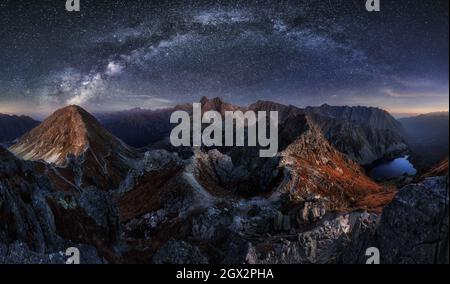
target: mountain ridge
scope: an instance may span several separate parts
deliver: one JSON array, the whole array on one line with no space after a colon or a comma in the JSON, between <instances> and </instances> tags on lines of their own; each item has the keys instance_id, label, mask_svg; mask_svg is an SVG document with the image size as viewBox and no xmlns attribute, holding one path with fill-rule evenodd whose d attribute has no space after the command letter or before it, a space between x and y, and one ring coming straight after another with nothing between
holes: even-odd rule
<instances>
[{"instance_id":1,"label":"mountain ridge","mask_svg":"<svg viewBox=\"0 0 450 284\"><path fill-rule=\"evenodd\" d=\"M300 114L308 114L320 127L326 138L340 151L345 154L351 159L361 164L369 164L376 160L408 150L408 146L404 140L402 126L387 112L378 108L366 107L350 107L346 106L340 107L325 105L314 107L301 108L291 105L285 105L276 102L260 100L247 106L240 106L228 103L219 97L211 98L204 97L200 100L203 112L212 110L216 110L223 115L225 111L239 110L244 112L249 110L258 111L278 111L280 123L284 121L289 117ZM133 146L141 147L150 145L158 141L168 137L173 126L169 123L170 113L177 110L192 111L192 104L181 104L172 108L156 111L137 111L118 112L116 116L111 115L109 120L100 120L117 136Z\"/></svg>"},{"instance_id":2,"label":"mountain ridge","mask_svg":"<svg viewBox=\"0 0 450 284\"><path fill-rule=\"evenodd\" d=\"M14 140L18 138L41 123L28 116L22 115L8 115L0 113L0 143L5 142L9 142Z\"/></svg>"}]
</instances>

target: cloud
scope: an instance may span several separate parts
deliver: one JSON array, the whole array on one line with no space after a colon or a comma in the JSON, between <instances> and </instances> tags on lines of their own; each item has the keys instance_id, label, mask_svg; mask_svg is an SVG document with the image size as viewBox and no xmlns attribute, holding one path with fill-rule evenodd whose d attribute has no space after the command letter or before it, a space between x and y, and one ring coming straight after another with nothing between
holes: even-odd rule
<instances>
[{"instance_id":1,"label":"cloud","mask_svg":"<svg viewBox=\"0 0 450 284\"><path fill-rule=\"evenodd\" d=\"M109 76L116 76L122 74L124 67L124 66L119 63L112 61L110 62L109 62L106 68L106 70L105 74Z\"/></svg>"},{"instance_id":2,"label":"cloud","mask_svg":"<svg viewBox=\"0 0 450 284\"><path fill-rule=\"evenodd\" d=\"M433 98L448 97L449 89L448 83L444 83L425 78L402 78L394 77L390 83L389 86L381 89L381 92L385 95L392 98L403 99Z\"/></svg>"},{"instance_id":3,"label":"cloud","mask_svg":"<svg viewBox=\"0 0 450 284\"><path fill-rule=\"evenodd\" d=\"M406 99L419 98L428 98L441 97L446 95L443 93L430 91L426 92L409 91L401 90L396 90L389 88L387 88L382 90L383 93L389 97L394 98L398 98L402 99L402 98Z\"/></svg>"}]
</instances>

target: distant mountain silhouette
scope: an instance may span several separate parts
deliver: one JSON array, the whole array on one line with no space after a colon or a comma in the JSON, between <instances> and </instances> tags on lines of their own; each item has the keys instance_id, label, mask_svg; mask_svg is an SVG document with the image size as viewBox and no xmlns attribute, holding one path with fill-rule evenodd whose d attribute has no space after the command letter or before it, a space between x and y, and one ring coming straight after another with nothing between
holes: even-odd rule
<instances>
[{"instance_id":1,"label":"distant mountain silhouette","mask_svg":"<svg viewBox=\"0 0 450 284\"><path fill-rule=\"evenodd\" d=\"M164 138L169 136L172 126L170 123L170 116L174 109L152 110L148 110L136 108L128 111L124 111L101 114L96 115L104 127L127 144L138 148L147 146Z\"/></svg>"},{"instance_id":2,"label":"distant mountain silhouette","mask_svg":"<svg viewBox=\"0 0 450 284\"><path fill-rule=\"evenodd\" d=\"M200 100L203 112L213 110L220 112L239 110L243 111L252 110L275 110L279 112L280 122L295 114L306 114L318 125L325 136L339 151L345 154L351 159L361 164L368 164L378 159L404 151L408 148L403 137L403 130L401 124L385 111L377 108L361 107L336 107L325 105L321 107L310 107L303 109L290 105L290 106L268 101L259 101L249 106L239 106L228 103L219 98L209 99L205 97ZM192 104L183 104L170 109L156 110L133 109L131 110L97 115L102 124L115 135L130 145L136 147L145 147L168 138L173 125L169 123L171 113L176 110L192 111ZM171 147L166 145L167 149Z\"/></svg>"},{"instance_id":3,"label":"distant mountain silhouette","mask_svg":"<svg viewBox=\"0 0 450 284\"><path fill-rule=\"evenodd\" d=\"M20 137L27 132L37 126L39 122L27 116L21 116L0 114L0 143L12 141Z\"/></svg>"},{"instance_id":4,"label":"distant mountain silhouette","mask_svg":"<svg viewBox=\"0 0 450 284\"><path fill-rule=\"evenodd\" d=\"M448 156L449 154L449 112L440 112L399 119L405 131L405 136L414 154L414 158L416 166L422 169L425 169L431 167Z\"/></svg>"}]
</instances>

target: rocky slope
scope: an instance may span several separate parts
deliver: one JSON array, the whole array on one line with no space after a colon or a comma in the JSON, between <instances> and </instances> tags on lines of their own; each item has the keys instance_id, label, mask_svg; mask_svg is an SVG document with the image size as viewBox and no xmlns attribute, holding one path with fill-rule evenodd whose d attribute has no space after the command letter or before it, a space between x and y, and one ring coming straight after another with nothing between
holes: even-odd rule
<instances>
[{"instance_id":1,"label":"rocky slope","mask_svg":"<svg viewBox=\"0 0 450 284\"><path fill-rule=\"evenodd\" d=\"M446 158L430 169L429 169L425 171L420 175L416 176L415 181L419 182L422 181L427 178L441 176L445 176L449 174L449 158Z\"/></svg>"},{"instance_id":2,"label":"rocky slope","mask_svg":"<svg viewBox=\"0 0 450 284\"><path fill-rule=\"evenodd\" d=\"M448 263L449 242L448 227L449 221L448 208L449 196L448 177L442 177L440 178L430 178L418 184L412 184L402 189L397 195L392 203L384 209L379 226L377 229L377 238L384 263Z\"/></svg>"},{"instance_id":3,"label":"rocky slope","mask_svg":"<svg viewBox=\"0 0 450 284\"><path fill-rule=\"evenodd\" d=\"M12 141L20 137L35 127L40 123L28 116L19 116L0 114L0 143Z\"/></svg>"},{"instance_id":4,"label":"rocky slope","mask_svg":"<svg viewBox=\"0 0 450 284\"><path fill-rule=\"evenodd\" d=\"M325 198L313 193L300 200L291 200L290 193L274 191L271 195L246 198L224 195L219 192L211 192L200 184L195 177L195 158L183 160L176 155L163 151L148 151L137 168L131 171L115 193L109 193L93 188L61 193L53 188L39 162L28 162L20 161L3 149L0 153L0 263L62 263L65 259L64 252L67 247L74 246L81 249L84 263L176 263L183 264L196 263L247 263L254 264L277 263L365 263L365 251L370 245L380 248L383 263L412 263L448 262L448 244L444 240L448 239L448 190L448 178L431 178L420 184L411 185L401 190L391 204L386 207L381 216L357 211L328 211Z\"/></svg>"},{"instance_id":5,"label":"rocky slope","mask_svg":"<svg viewBox=\"0 0 450 284\"><path fill-rule=\"evenodd\" d=\"M364 196L381 191L381 187L367 177L359 165L349 160L335 149L324 137L320 130L309 117L294 107L290 108L279 104L259 102L247 108L254 111L280 111L279 134L279 155L273 158L258 158L258 147L240 147L207 149L196 155L197 168L196 173L199 180L206 188L211 188L211 191L218 191L246 196L253 196L274 191L282 183L282 191L289 192L292 199L303 199L306 195L318 194L330 199L331 208L350 207L352 203ZM227 104L217 99L211 100L203 99L202 104L206 106L204 111L213 109L219 111L239 109L245 111L246 109Z\"/></svg>"},{"instance_id":6,"label":"rocky slope","mask_svg":"<svg viewBox=\"0 0 450 284\"><path fill-rule=\"evenodd\" d=\"M137 152L112 135L102 127L94 117L78 106L69 106L55 112L42 123L21 138L17 143L10 147L10 151L22 159L34 161L41 160L53 165L60 171L56 175L61 176L77 187L92 185L106 189L117 186L138 156Z\"/></svg>"},{"instance_id":7,"label":"rocky slope","mask_svg":"<svg viewBox=\"0 0 450 284\"><path fill-rule=\"evenodd\" d=\"M369 164L376 160L408 150L404 137L404 131L401 124L394 119L391 115L381 109L364 107L337 107L326 105L319 107L309 107L304 109L320 127L328 140L340 151L345 154L350 158L362 165Z\"/></svg>"},{"instance_id":8,"label":"rocky slope","mask_svg":"<svg viewBox=\"0 0 450 284\"><path fill-rule=\"evenodd\" d=\"M322 197L311 193L302 200L290 200L289 193L274 191L271 195L246 198L205 187L198 181L195 174L198 156L184 161L174 154L164 151L148 151L139 169L131 172L119 189L120 195L118 204L123 231L121 235L128 249L123 254L124 261L131 263L295 263L334 263L344 247L350 242L350 233L354 225L363 214L330 212Z\"/></svg>"},{"instance_id":9,"label":"rocky slope","mask_svg":"<svg viewBox=\"0 0 450 284\"><path fill-rule=\"evenodd\" d=\"M359 165L348 159L331 145L322 134L317 126L306 117L308 125L304 134L299 137L282 152L283 157L281 163L289 172L290 181L284 187L291 192L296 188L295 198L303 199L305 195L312 194L318 194L328 200L332 209L340 210L350 207L360 199L371 194L381 192L382 188L368 177L365 174ZM291 134L294 127L298 127L298 122L292 121L290 126L284 130Z\"/></svg>"},{"instance_id":10,"label":"rocky slope","mask_svg":"<svg viewBox=\"0 0 450 284\"><path fill-rule=\"evenodd\" d=\"M364 252L368 247L375 247L379 249L382 263L387 264L439 264L449 263L449 243L448 227L449 217L448 213L449 195L448 175L443 177L436 177L428 178L417 184L411 184L400 190L392 202L384 210L379 220L374 220L361 225L359 229L354 233L352 242L345 253L342 261L346 263L365 263Z\"/></svg>"},{"instance_id":11,"label":"rocky slope","mask_svg":"<svg viewBox=\"0 0 450 284\"><path fill-rule=\"evenodd\" d=\"M96 206L105 206L101 204L78 203L77 200L88 199L78 192L66 196L55 191L46 175L45 164L34 162L20 161L5 149L0 147L0 263L10 263L14 264L29 263L44 263L62 264L66 261L65 250L70 247L78 247L83 256L81 263L105 263L104 259L99 256L95 247L87 244L89 236L99 232L98 228L92 225L96 222L88 216L88 212Z\"/></svg>"}]
</instances>

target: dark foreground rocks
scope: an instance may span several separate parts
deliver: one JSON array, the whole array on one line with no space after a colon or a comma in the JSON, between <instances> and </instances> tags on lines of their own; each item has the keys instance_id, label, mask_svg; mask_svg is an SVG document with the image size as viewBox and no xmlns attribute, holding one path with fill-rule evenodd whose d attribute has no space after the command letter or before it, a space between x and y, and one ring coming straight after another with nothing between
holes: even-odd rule
<instances>
[{"instance_id":1,"label":"dark foreground rocks","mask_svg":"<svg viewBox=\"0 0 450 284\"><path fill-rule=\"evenodd\" d=\"M448 263L448 177L431 177L417 184L409 185L399 191L392 203L385 207L381 215L359 211L345 210L332 210L331 198L312 192L304 192L299 199L290 189L289 175L274 191L251 197L243 197L225 189L198 182L199 163L195 156L187 160L165 151L148 151L135 169L130 171L117 190L107 191L90 186L61 191L57 189L45 173L51 170L44 163L20 161L6 151L2 151L0 157L0 263L66 263L66 248L75 247L80 250L81 263L111 263L238 264L285 264L366 263L366 250L371 247L379 249L382 263ZM226 163L218 163L220 169L226 169Z\"/></svg>"},{"instance_id":2,"label":"dark foreground rocks","mask_svg":"<svg viewBox=\"0 0 450 284\"><path fill-rule=\"evenodd\" d=\"M361 257L365 249L369 247L375 247L379 249L382 263L389 264L437 264L449 263L449 237L448 233L449 215L448 211L449 195L448 175L447 177L435 177L426 179L421 183L409 185L400 190L392 202L384 209L378 224L371 222L361 227L355 234L351 244L343 259L345 263L364 263L365 259Z\"/></svg>"},{"instance_id":3,"label":"dark foreground rocks","mask_svg":"<svg viewBox=\"0 0 450 284\"><path fill-rule=\"evenodd\" d=\"M70 255L66 255L66 250L57 251L50 253L39 253L30 249L27 244L18 242L17 242L10 245L0 244L0 264L65 264ZM106 264L107 262L99 256L95 247L84 245L76 245L75 247L80 251L80 264Z\"/></svg>"},{"instance_id":4,"label":"dark foreground rocks","mask_svg":"<svg viewBox=\"0 0 450 284\"><path fill-rule=\"evenodd\" d=\"M382 261L386 263L448 263L449 259L448 251L449 234L448 236L449 214L448 209L449 197L448 178L429 178L419 184L410 185L401 190L394 200L383 212L379 226L377 230L377 238L382 256Z\"/></svg>"},{"instance_id":5,"label":"dark foreground rocks","mask_svg":"<svg viewBox=\"0 0 450 284\"><path fill-rule=\"evenodd\" d=\"M4 149L0 147L0 264L5 263L17 264L22 263L57 264L64 264L67 258L65 252L70 247L77 247L82 256L80 259L81 263L97 264L107 262L104 258L99 255L94 240L97 240L97 244L104 244L110 239L112 224L108 216L112 216L112 211L109 206L107 193L91 188L87 188L80 191L62 192L55 190L49 178L44 174L48 169L46 165L41 163L21 161Z\"/></svg>"}]
</instances>

